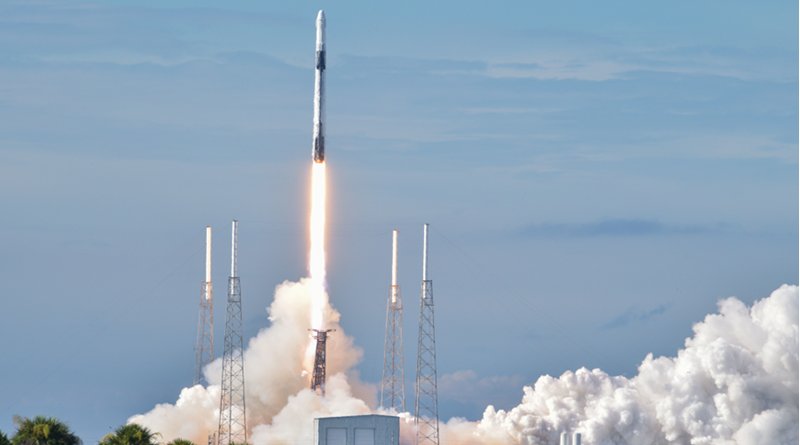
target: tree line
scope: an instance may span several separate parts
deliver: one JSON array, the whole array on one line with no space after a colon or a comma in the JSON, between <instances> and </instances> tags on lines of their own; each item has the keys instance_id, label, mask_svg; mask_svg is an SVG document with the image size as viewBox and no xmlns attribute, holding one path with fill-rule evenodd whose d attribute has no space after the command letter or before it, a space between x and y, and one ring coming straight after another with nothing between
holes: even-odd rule
<instances>
[{"instance_id":1,"label":"tree line","mask_svg":"<svg viewBox=\"0 0 800 445\"><path fill-rule=\"evenodd\" d=\"M70 430L64 422L52 417L38 416L31 418L15 416L13 421L18 431L10 438L0 430L0 445L83 445L82 440ZM113 433L109 433L100 440L98 445L159 445L157 439L160 435L142 426L134 424L119 426ZM166 445L194 445L191 441L183 439L176 439Z\"/></svg>"}]
</instances>

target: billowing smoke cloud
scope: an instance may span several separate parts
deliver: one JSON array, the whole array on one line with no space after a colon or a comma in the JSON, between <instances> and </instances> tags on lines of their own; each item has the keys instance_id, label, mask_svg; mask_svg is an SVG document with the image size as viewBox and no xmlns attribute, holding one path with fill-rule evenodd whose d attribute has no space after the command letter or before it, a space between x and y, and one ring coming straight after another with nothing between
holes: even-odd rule
<instances>
[{"instance_id":1,"label":"billowing smoke cloud","mask_svg":"<svg viewBox=\"0 0 800 445\"><path fill-rule=\"evenodd\" d=\"M559 431L580 431L586 444L598 445L613 444L646 445L675 444L798 444L798 287L782 286L768 297L757 302L750 308L733 297L719 302L719 313L708 316L694 327L694 336L686 340L685 347L673 358L647 356L639 367L639 374L631 379L609 375L598 369L567 372L558 377L543 376L532 386L525 387L521 404L507 412L488 407L479 422L450 421L443 430L448 444L557 444Z\"/></svg>"},{"instance_id":2,"label":"billowing smoke cloud","mask_svg":"<svg viewBox=\"0 0 800 445\"><path fill-rule=\"evenodd\" d=\"M560 431L581 431L586 445L662 445L671 444L713 445L798 444L798 287L784 285L750 307L732 297L719 302L719 311L694 326L694 334L675 357L645 357L635 377L610 376L599 369L568 371L558 377L542 376L531 386L524 387L521 404L507 411L488 406L479 422L453 418L441 426L441 443L449 445L540 445L557 443ZM326 318L338 332L329 338L329 379L326 398L307 390L308 378L302 374L308 337L310 295L307 281L279 285L270 312L271 326L252 338L245 354L249 433L253 445L311 443L313 417L373 413L375 388L361 382L352 370L362 355L338 325L339 314L326 303ZM220 388L213 384L207 388L199 386L184 389L175 405L161 404L148 413L129 419L160 432L165 442L181 436L201 445L216 427ZM401 415L401 443L413 445L413 422L406 412ZM219 362L212 363L205 372L211 382L219 382Z\"/></svg>"},{"instance_id":3,"label":"billowing smoke cloud","mask_svg":"<svg viewBox=\"0 0 800 445\"><path fill-rule=\"evenodd\" d=\"M275 298L269 309L270 327L262 330L249 343L244 353L247 418L253 444L282 444L311 443L313 417L370 413L368 402L375 400L375 388L360 381L352 369L361 358L363 352L355 346L339 325L340 315L328 303L325 296L325 319L329 328L338 330L328 336L328 373L327 396L323 398L308 389L310 379L303 370L311 368L308 357L311 293L315 288L306 278L298 282L285 282L276 287ZM206 444L208 434L216 430L218 419L221 372L221 360L217 359L205 369L206 378L211 384L206 388L199 385L184 389L175 404L160 404L148 413L131 417L128 422L140 424L160 433L162 441L166 442L178 438L186 438L197 444Z\"/></svg>"}]
</instances>

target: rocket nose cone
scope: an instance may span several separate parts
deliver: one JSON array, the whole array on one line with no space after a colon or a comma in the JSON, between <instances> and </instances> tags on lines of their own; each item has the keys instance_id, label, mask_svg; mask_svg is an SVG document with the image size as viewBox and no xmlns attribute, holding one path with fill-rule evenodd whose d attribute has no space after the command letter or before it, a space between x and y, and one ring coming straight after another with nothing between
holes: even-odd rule
<instances>
[{"instance_id":1,"label":"rocket nose cone","mask_svg":"<svg viewBox=\"0 0 800 445\"><path fill-rule=\"evenodd\" d=\"M320 25L324 26L325 22L325 15L324 10L320 10L318 13L316 20L317 24Z\"/></svg>"}]
</instances>

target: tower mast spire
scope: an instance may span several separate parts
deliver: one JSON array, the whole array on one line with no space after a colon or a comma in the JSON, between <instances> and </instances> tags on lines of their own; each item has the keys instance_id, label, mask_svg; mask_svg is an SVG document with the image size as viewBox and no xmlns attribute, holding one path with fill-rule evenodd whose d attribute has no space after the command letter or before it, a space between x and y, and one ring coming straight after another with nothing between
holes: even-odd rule
<instances>
[{"instance_id":1,"label":"tower mast spire","mask_svg":"<svg viewBox=\"0 0 800 445\"><path fill-rule=\"evenodd\" d=\"M213 308L213 294L211 276L211 251L212 247L211 243L212 237L211 227L206 225L206 247L205 270L205 279L201 287L201 291L195 351L196 358L194 384L204 383L203 368L213 360L214 350L214 331Z\"/></svg>"},{"instance_id":2,"label":"tower mast spire","mask_svg":"<svg viewBox=\"0 0 800 445\"><path fill-rule=\"evenodd\" d=\"M415 409L416 445L430 444L439 445L438 399L436 358L433 287L432 282L428 277L428 224L423 225L423 262L419 326L415 391Z\"/></svg>"},{"instance_id":3,"label":"tower mast spire","mask_svg":"<svg viewBox=\"0 0 800 445\"><path fill-rule=\"evenodd\" d=\"M231 267L228 288L221 389L219 424L217 437L219 445L246 444L246 416L243 347L242 316L240 282L238 274L238 221L232 220Z\"/></svg>"},{"instance_id":4,"label":"tower mast spire","mask_svg":"<svg viewBox=\"0 0 800 445\"><path fill-rule=\"evenodd\" d=\"M392 261L391 282L387 304L386 326L384 352L384 362L381 386L380 407L393 409L397 412L405 412L403 341L403 329L402 325L403 315L402 301L398 281L398 262L397 258L398 236L398 230L394 229L392 233Z\"/></svg>"}]
</instances>

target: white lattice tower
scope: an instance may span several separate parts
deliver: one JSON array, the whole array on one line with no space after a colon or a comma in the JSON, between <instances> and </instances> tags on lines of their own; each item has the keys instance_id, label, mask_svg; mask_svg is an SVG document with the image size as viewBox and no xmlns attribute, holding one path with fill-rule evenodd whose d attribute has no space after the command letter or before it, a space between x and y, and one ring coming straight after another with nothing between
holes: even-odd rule
<instances>
[{"instance_id":1,"label":"white lattice tower","mask_svg":"<svg viewBox=\"0 0 800 445\"><path fill-rule=\"evenodd\" d=\"M205 280L202 284L199 308L198 322L195 349L196 360L195 369L194 384L199 384L204 382L203 369L214 359L214 330L213 307L213 293L211 277L211 226L206 226L206 247Z\"/></svg>"},{"instance_id":2,"label":"white lattice tower","mask_svg":"<svg viewBox=\"0 0 800 445\"><path fill-rule=\"evenodd\" d=\"M246 444L246 426L245 391L243 349L242 314L240 280L238 274L238 221L234 220L232 224L231 270L228 290L222 373L219 423L217 438L219 445Z\"/></svg>"},{"instance_id":3,"label":"white lattice tower","mask_svg":"<svg viewBox=\"0 0 800 445\"><path fill-rule=\"evenodd\" d=\"M398 268L397 253L398 231L393 229L392 236L392 266L391 283L387 303L386 326L384 350L384 359L381 385L380 406L387 409L392 409L399 413L405 411L404 366L403 343L403 308L398 279Z\"/></svg>"},{"instance_id":4,"label":"white lattice tower","mask_svg":"<svg viewBox=\"0 0 800 445\"><path fill-rule=\"evenodd\" d=\"M415 443L419 445L428 444L439 445L438 398L436 360L434 305L432 280L428 279L427 269L428 253L428 224L424 224L423 239L423 271L421 291L415 391L415 420L416 438Z\"/></svg>"}]
</instances>

